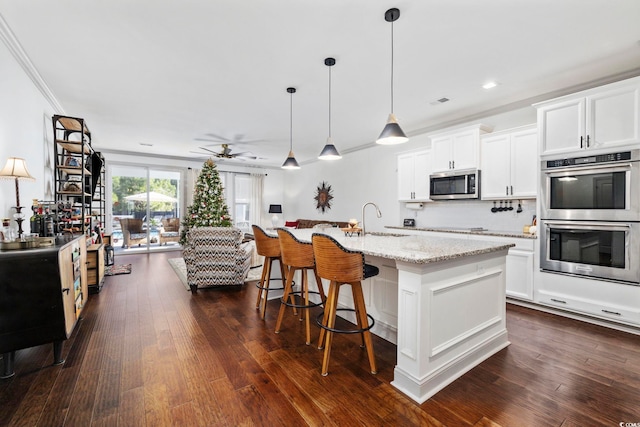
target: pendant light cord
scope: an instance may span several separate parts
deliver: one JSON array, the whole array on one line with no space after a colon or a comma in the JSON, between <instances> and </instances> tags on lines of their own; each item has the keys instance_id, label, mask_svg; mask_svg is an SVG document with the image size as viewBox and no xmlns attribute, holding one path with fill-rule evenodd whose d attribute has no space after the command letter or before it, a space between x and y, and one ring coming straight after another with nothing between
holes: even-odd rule
<instances>
[{"instance_id":1,"label":"pendant light cord","mask_svg":"<svg viewBox=\"0 0 640 427\"><path fill-rule=\"evenodd\" d=\"M293 93L290 93L290 151L292 151L292 122L293 124L292 117L292 103Z\"/></svg>"},{"instance_id":2,"label":"pendant light cord","mask_svg":"<svg viewBox=\"0 0 640 427\"><path fill-rule=\"evenodd\" d=\"M393 114L394 110L393 106L394 94L394 33L393 26L394 22L392 20L391 25L391 114Z\"/></svg>"},{"instance_id":3,"label":"pendant light cord","mask_svg":"<svg viewBox=\"0 0 640 427\"><path fill-rule=\"evenodd\" d=\"M329 115L328 117L329 131L328 135L330 139L331 137L331 66L329 66L329 91L328 98L329 106L328 111Z\"/></svg>"}]
</instances>

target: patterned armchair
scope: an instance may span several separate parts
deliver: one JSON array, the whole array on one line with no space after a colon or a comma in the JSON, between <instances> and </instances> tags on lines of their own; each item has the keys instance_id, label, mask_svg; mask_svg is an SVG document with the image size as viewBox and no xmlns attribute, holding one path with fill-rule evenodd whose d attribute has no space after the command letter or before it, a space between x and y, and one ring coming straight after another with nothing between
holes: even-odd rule
<instances>
[{"instance_id":1,"label":"patterned armchair","mask_svg":"<svg viewBox=\"0 0 640 427\"><path fill-rule=\"evenodd\" d=\"M180 235L179 231L180 225L180 218L174 218L162 219L162 228L159 234L160 245L166 244L168 242L178 242L180 239Z\"/></svg>"},{"instance_id":2,"label":"patterned armchair","mask_svg":"<svg viewBox=\"0 0 640 427\"><path fill-rule=\"evenodd\" d=\"M146 231L142 229L143 223L142 219L130 218L121 218L120 221L123 237L123 248L127 248L134 243L139 245L147 242L147 235Z\"/></svg>"},{"instance_id":3,"label":"patterned armchair","mask_svg":"<svg viewBox=\"0 0 640 427\"><path fill-rule=\"evenodd\" d=\"M239 228L225 227L197 227L189 230L187 234L187 246L183 251L183 257L185 261L187 272L187 281L192 293L196 293L198 288L234 285L243 285L249 269L251 260L251 247L242 243L243 233Z\"/></svg>"}]
</instances>

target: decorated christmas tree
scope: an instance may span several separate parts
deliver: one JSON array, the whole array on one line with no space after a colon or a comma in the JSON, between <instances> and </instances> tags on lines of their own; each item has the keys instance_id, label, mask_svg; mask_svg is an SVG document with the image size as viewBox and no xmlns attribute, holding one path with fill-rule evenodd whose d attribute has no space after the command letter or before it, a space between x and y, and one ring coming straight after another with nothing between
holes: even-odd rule
<instances>
[{"instance_id":1,"label":"decorated christmas tree","mask_svg":"<svg viewBox=\"0 0 640 427\"><path fill-rule=\"evenodd\" d=\"M187 242L186 237L188 230L195 227L231 227L232 223L227 204L226 204L223 191L224 189L220 178L219 173L213 160L209 159L204 164L195 186L193 204L187 208L187 214L183 220L180 243L185 247Z\"/></svg>"}]
</instances>

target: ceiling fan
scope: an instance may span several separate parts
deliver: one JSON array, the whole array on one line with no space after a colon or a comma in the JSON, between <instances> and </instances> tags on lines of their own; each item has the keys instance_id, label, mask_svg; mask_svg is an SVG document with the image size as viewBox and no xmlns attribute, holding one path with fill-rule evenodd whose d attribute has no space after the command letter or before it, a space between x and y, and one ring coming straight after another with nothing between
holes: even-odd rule
<instances>
[{"instance_id":1,"label":"ceiling fan","mask_svg":"<svg viewBox=\"0 0 640 427\"><path fill-rule=\"evenodd\" d=\"M218 145L221 143L225 143L230 145L235 144L249 144L263 141L259 139L253 140L244 140L244 134L235 134L230 140L229 138L212 133L207 133L204 137L198 138L194 138L196 141L213 142L209 145Z\"/></svg>"},{"instance_id":2,"label":"ceiling fan","mask_svg":"<svg viewBox=\"0 0 640 427\"><path fill-rule=\"evenodd\" d=\"M223 159L232 159L237 158L240 160L250 159L254 160L259 158L248 151L246 152L232 153L231 147L226 143L221 144L221 151L215 151L210 149L205 146L197 147L204 152L191 151L192 153L201 154L209 156L212 156Z\"/></svg>"}]
</instances>

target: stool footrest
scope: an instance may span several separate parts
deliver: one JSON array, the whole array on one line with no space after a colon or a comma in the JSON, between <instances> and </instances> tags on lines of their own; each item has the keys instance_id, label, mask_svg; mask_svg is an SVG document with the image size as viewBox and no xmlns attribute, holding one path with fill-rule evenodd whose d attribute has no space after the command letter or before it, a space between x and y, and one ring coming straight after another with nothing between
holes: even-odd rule
<instances>
[{"instance_id":1,"label":"stool footrest","mask_svg":"<svg viewBox=\"0 0 640 427\"><path fill-rule=\"evenodd\" d=\"M281 303L287 306L291 307L304 309L305 308L309 308L316 307L322 305L322 302L318 303L315 303L311 302L308 304L295 304L290 302L284 301L282 297L281 299ZM295 299L295 297L302 298L303 291L294 291L289 293L289 295L293 295ZM311 294L320 295L320 292L314 291L310 291L307 293ZM291 284L295 286L295 282Z\"/></svg>"},{"instance_id":2,"label":"stool footrest","mask_svg":"<svg viewBox=\"0 0 640 427\"><path fill-rule=\"evenodd\" d=\"M259 289L272 291L277 290L283 290L285 289L284 284L285 280L281 278L271 278L270 280L272 281L277 280L282 281L283 285L282 287L273 287L269 286L269 287L262 286L262 281L257 281L255 286ZM293 282L292 285L295 285L295 282Z\"/></svg>"},{"instance_id":3,"label":"stool footrest","mask_svg":"<svg viewBox=\"0 0 640 427\"><path fill-rule=\"evenodd\" d=\"M362 333L371 329L375 324L375 320L372 316L367 313L367 317L370 321L369 325L365 328L353 329L342 329L330 328L322 323L322 320L324 316L324 310L316 318L316 322L321 328L331 332L338 333L351 334ZM355 312L355 309L345 308L337 308L336 311L346 311Z\"/></svg>"}]
</instances>

